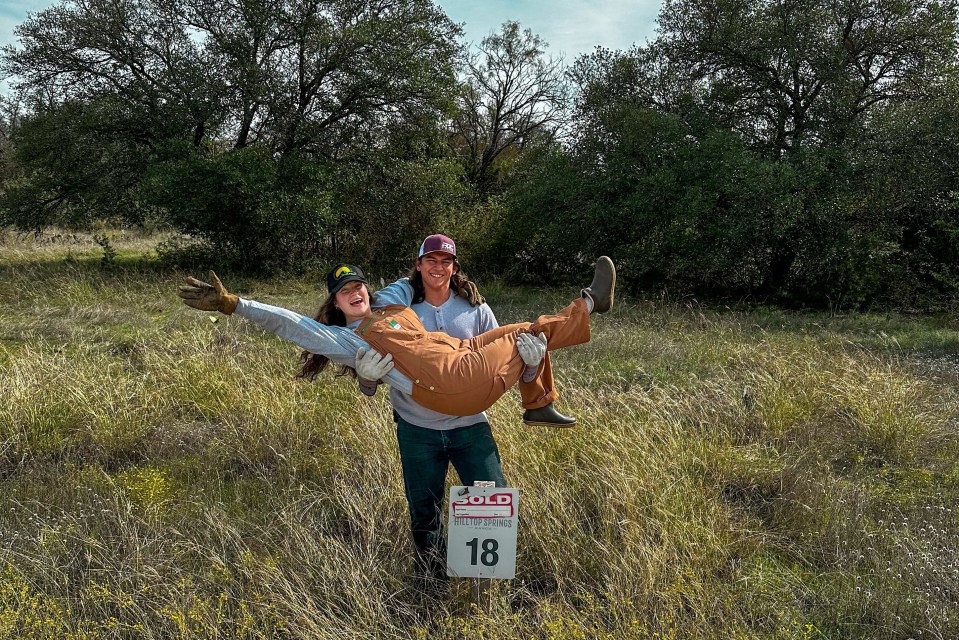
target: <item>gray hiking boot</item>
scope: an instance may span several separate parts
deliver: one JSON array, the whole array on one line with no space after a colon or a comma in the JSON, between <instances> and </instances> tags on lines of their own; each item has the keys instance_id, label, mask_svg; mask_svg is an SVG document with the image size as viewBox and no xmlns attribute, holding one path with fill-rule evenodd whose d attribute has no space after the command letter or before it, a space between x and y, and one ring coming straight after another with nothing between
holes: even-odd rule
<instances>
[{"instance_id":1,"label":"gray hiking boot","mask_svg":"<svg viewBox=\"0 0 959 640\"><path fill-rule=\"evenodd\" d=\"M603 313L609 311L613 304L616 279L616 271L612 260L606 256L602 256L597 259L592 283L586 288L582 290L582 295L591 299L593 303L592 313Z\"/></svg>"}]
</instances>

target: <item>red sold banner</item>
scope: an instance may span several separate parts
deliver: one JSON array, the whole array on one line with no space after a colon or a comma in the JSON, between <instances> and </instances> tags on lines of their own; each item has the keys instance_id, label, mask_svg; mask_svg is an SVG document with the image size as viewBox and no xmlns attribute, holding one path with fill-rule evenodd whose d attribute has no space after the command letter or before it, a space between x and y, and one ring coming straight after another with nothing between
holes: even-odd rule
<instances>
[{"instance_id":1,"label":"red sold banner","mask_svg":"<svg viewBox=\"0 0 959 640\"><path fill-rule=\"evenodd\" d=\"M471 495L451 501L452 515L458 518L511 518L515 513L515 507L512 493L496 493L491 495Z\"/></svg>"}]
</instances>

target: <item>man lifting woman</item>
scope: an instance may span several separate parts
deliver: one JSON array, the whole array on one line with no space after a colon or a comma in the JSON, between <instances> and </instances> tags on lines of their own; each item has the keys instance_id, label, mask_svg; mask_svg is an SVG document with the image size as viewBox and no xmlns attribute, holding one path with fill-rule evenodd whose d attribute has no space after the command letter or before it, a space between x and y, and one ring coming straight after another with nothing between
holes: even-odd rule
<instances>
[{"instance_id":1,"label":"man lifting woman","mask_svg":"<svg viewBox=\"0 0 959 640\"><path fill-rule=\"evenodd\" d=\"M341 263L327 274L328 295L314 320L282 308L240 298L228 291L212 271L209 284L189 276L179 288L179 295L190 308L240 315L321 358L317 371L332 361L350 368L357 362L357 351L372 349L395 364L382 380L404 392L424 407L449 415L472 415L486 410L514 384L519 384L526 423L550 426L568 426L568 420L552 407L557 397L548 352L590 341L590 314L607 312L613 305L616 275L612 261L606 255L597 259L593 280L573 302L555 314L540 316L535 322L513 324L497 328L464 341L439 332L428 332L411 308L413 289L406 278L399 280L372 294L362 270L355 266Z\"/></svg>"}]
</instances>

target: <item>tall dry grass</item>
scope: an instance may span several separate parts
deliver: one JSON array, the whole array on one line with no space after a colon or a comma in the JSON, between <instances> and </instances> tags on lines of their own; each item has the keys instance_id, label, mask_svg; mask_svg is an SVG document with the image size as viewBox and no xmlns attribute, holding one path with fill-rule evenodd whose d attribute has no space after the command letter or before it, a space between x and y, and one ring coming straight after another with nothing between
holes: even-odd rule
<instances>
[{"instance_id":1,"label":"tall dry grass","mask_svg":"<svg viewBox=\"0 0 959 640\"><path fill-rule=\"evenodd\" d=\"M555 354L561 409L580 418L576 429L560 431L524 427L516 394L501 400L490 412L508 481L523 491L516 581L494 584L490 611L475 610L467 582L431 590L410 579L411 549L393 428L384 392L372 401L356 393L355 384L329 375L312 384L295 381L297 350L237 318L214 317L182 307L174 294L180 275L150 260L150 238L114 239L117 257L107 265L97 242L69 239L38 245L8 235L0 245L0 550L0 638L959 638L959 467L956 462L959 415L959 325L954 318L789 313L772 309L737 310L624 298L614 313L596 320L591 344ZM228 285L248 296L310 313L319 299L310 282L287 280L255 281L220 273ZM563 304L574 291L518 291L491 284L485 288L501 322L521 320Z\"/></svg>"}]
</instances>

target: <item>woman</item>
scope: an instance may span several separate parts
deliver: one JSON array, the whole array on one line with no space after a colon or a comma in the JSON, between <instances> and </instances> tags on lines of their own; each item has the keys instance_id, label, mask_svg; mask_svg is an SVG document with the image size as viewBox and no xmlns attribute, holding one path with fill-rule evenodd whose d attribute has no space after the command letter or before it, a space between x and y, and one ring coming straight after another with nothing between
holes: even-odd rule
<instances>
[{"instance_id":1,"label":"woman","mask_svg":"<svg viewBox=\"0 0 959 640\"><path fill-rule=\"evenodd\" d=\"M210 284L188 277L178 294L191 308L228 314L236 313L315 354L348 367L355 362L357 350L371 347L383 355L391 355L396 367L384 377L384 381L413 396L414 401L432 410L452 415L470 415L486 410L513 384L519 383L524 407L529 411L548 407L559 395L555 392L548 353L531 373L519 349L536 351L531 334L546 342L546 349L553 350L589 341L589 314L606 312L612 305L615 286L615 267L606 256L598 258L592 284L582 291L582 296L555 315L542 316L533 323L520 323L501 327L468 340L459 340L441 333L426 332L416 314L409 309L414 291L406 279L394 282L371 298L363 271L352 265L339 265L326 276L329 294L318 315L324 322L312 320L288 310L243 299L228 292L212 271Z\"/></svg>"}]
</instances>

